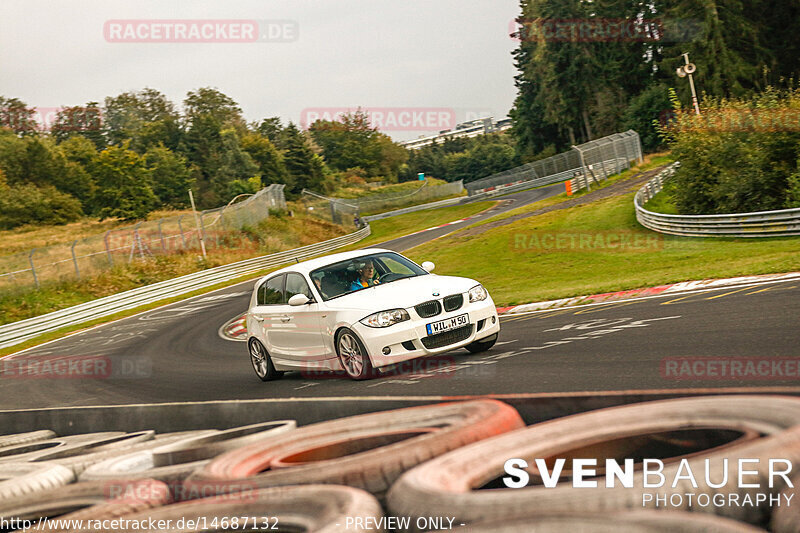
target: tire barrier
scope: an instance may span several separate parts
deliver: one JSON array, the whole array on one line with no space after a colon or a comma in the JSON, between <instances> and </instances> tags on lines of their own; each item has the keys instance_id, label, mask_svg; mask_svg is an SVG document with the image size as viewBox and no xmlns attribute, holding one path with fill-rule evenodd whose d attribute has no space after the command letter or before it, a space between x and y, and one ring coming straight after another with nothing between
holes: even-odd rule
<instances>
[{"instance_id":1,"label":"tire barrier","mask_svg":"<svg viewBox=\"0 0 800 533\"><path fill-rule=\"evenodd\" d=\"M330 485L308 485L266 489L231 495L226 498L211 498L179 503L151 509L145 512L125 515L125 521L143 523L163 521L171 521L171 532L192 532L201 530L222 531L295 531L307 533L338 533L342 531L359 532L379 532L384 530L363 526L367 519L373 521L384 515L379 504L370 494L350 487ZM164 529L118 529L113 531L141 533L147 531L163 533ZM348 520L361 526L344 527ZM242 518L249 519L249 524L243 523Z\"/></svg>"},{"instance_id":2,"label":"tire barrier","mask_svg":"<svg viewBox=\"0 0 800 533\"><path fill-rule=\"evenodd\" d=\"M100 480L114 480L153 479L169 483L174 500L192 499L196 492L187 493L183 491L182 482L191 474L204 465L212 458L222 453L266 440L296 429L296 422L292 420L275 421L234 428L192 438L184 439L155 448L120 455L104 461L96 463L85 470L80 477L81 481Z\"/></svg>"},{"instance_id":3,"label":"tire barrier","mask_svg":"<svg viewBox=\"0 0 800 533\"><path fill-rule=\"evenodd\" d=\"M62 486L72 482L75 478L73 472L69 469L60 465L28 463L1 463L0 468L0 501L17 496Z\"/></svg>"},{"instance_id":4,"label":"tire barrier","mask_svg":"<svg viewBox=\"0 0 800 533\"><path fill-rule=\"evenodd\" d=\"M776 533L797 533L800 529L800 512L797 511L800 506L798 502L798 494L800 494L800 474L792 478L792 483L794 487L786 487L780 496L785 500L792 496L792 506L782 507L778 508L773 514L771 526L771 530Z\"/></svg>"},{"instance_id":5,"label":"tire barrier","mask_svg":"<svg viewBox=\"0 0 800 533\"><path fill-rule=\"evenodd\" d=\"M462 533L529 533L533 530L537 533L561 533L567 531L578 531L582 533L646 533L764 533L762 529L728 519L703 514L672 511L659 512L649 511L631 511L633 512L571 516L542 516L514 522L484 523L473 524L458 531Z\"/></svg>"},{"instance_id":6,"label":"tire barrier","mask_svg":"<svg viewBox=\"0 0 800 533\"><path fill-rule=\"evenodd\" d=\"M165 484L150 479L132 482L101 482L77 483L4 500L0 504L0 518L37 521L45 517L58 517L65 520L107 519L142 511L170 503L169 492ZM58 531L58 528L48 528L47 531ZM27 530L34 531L35 527Z\"/></svg>"},{"instance_id":7,"label":"tire barrier","mask_svg":"<svg viewBox=\"0 0 800 533\"><path fill-rule=\"evenodd\" d=\"M725 483L714 489L699 476L697 489L685 478L675 478L681 465L665 464L663 473L666 480L675 481L661 486L657 491L668 496L693 493L697 496L734 493L752 495L759 490L777 494L782 490L783 478L777 477L774 488L768 471L770 458L781 458L800 465L800 399L788 397L754 396L722 396L651 402L599 410L554 420L478 442L433 459L405 473L392 488L387 497L389 512L402 516L426 516L441 513L444 508L460 522L493 521L558 513L619 511L643 506L643 472L635 471L633 488L619 486L574 489L564 484L554 487L530 486L516 489L476 490L503 476L505 461L512 458L557 458L572 455L573 451L646 434L698 429L753 430L760 432L763 437L694 455L686 461L692 472L704 472L704 459L728 459L724 466L727 477L717 469L715 479L724 479ZM756 524L766 522L768 511L762 506L736 506L714 507L703 510ZM737 487L738 459L759 459L758 464L746 468L756 471L758 489ZM689 510L690 504L682 497L675 510Z\"/></svg>"},{"instance_id":8,"label":"tire barrier","mask_svg":"<svg viewBox=\"0 0 800 533\"><path fill-rule=\"evenodd\" d=\"M24 433L0 436L0 448L19 445L44 440L50 439L57 436L54 432L49 430L39 430L41 431L36 431Z\"/></svg>"},{"instance_id":9,"label":"tire barrier","mask_svg":"<svg viewBox=\"0 0 800 533\"><path fill-rule=\"evenodd\" d=\"M800 532L797 496L800 473L786 471L787 464L800 465L800 397L743 395L688 398L634 404L592 411L525 427L515 408L495 400L476 400L420 406L343 418L297 428L294 421L274 421L224 430L198 430L164 434L111 432L58 437L46 431L0 436L9 446L0 447L0 519L36 520L41 517L80 520L116 519L185 519L171 530L193 530L187 521L203 517L214 530L241 530L229 522L235 516L271 516L286 531L380 531L408 518L402 531L427 531L441 525L467 524L465 533L490 531L500 533L564 531L611 532L626 531L751 533L769 525L775 533ZM524 458L527 486L507 490L502 482L516 475L504 470L507 459ZM645 486L648 459L658 459L661 484ZM623 464L630 474L604 472L605 458ZM594 472L580 472L570 461L595 459ZM715 504L729 496L750 499L751 505ZM574 488L572 481L578 479L600 481L596 487ZM654 492L671 503L659 505L643 497ZM615 477L617 486L606 488L601 480ZM702 497L715 502L714 506L701 505ZM68 526L50 523L49 531ZM781 461L774 472L769 459ZM750 460L742 473L739 460ZM771 502L759 503L758 494ZM556 461L564 467L555 473Z\"/></svg>"},{"instance_id":10,"label":"tire barrier","mask_svg":"<svg viewBox=\"0 0 800 533\"><path fill-rule=\"evenodd\" d=\"M466 402L422 406L337 419L300 428L287 435L232 451L217 457L187 480L190 484L221 483L244 479L259 488L287 485L322 483L346 485L362 489L381 498L397 478L405 471L427 460L469 443L524 427L521 417L511 406L495 400L477 400Z\"/></svg>"},{"instance_id":11,"label":"tire barrier","mask_svg":"<svg viewBox=\"0 0 800 533\"><path fill-rule=\"evenodd\" d=\"M148 440L124 440L108 446L102 446L97 451L89 450L82 454L60 459L49 459L48 461L65 466L73 470L76 477L80 477L85 470L95 464L133 453L172 445L218 432L215 429L206 431L194 431L156 435Z\"/></svg>"},{"instance_id":12,"label":"tire barrier","mask_svg":"<svg viewBox=\"0 0 800 533\"><path fill-rule=\"evenodd\" d=\"M22 462L50 460L77 455L92 448L96 450L101 446L117 442L129 434L122 432L103 432L61 437L13 446L0 449L0 462Z\"/></svg>"}]
</instances>

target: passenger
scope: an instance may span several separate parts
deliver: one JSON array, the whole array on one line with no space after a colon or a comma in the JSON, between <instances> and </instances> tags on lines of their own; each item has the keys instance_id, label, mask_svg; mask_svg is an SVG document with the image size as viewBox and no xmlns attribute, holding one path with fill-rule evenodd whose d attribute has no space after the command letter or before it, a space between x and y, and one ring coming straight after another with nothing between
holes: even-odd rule
<instances>
[{"instance_id":1,"label":"passenger","mask_svg":"<svg viewBox=\"0 0 800 533\"><path fill-rule=\"evenodd\" d=\"M377 276L375 276L375 269L372 261L366 261L364 265L359 269L357 271L359 275L357 279L352 282L350 289L352 292L358 290L379 284L380 282Z\"/></svg>"}]
</instances>

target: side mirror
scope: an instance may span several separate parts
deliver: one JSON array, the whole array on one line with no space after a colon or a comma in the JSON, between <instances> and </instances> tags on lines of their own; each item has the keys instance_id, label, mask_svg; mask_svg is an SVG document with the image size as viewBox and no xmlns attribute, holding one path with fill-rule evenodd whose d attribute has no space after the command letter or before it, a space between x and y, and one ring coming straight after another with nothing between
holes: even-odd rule
<instances>
[{"instance_id":1,"label":"side mirror","mask_svg":"<svg viewBox=\"0 0 800 533\"><path fill-rule=\"evenodd\" d=\"M432 272L435 268L435 264L434 263L429 261L426 261L421 264L422 268L428 272Z\"/></svg>"},{"instance_id":2,"label":"side mirror","mask_svg":"<svg viewBox=\"0 0 800 533\"><path fill-rule=\"evenodd\" d=\"M297 294L288 299L288 304L291 306L301 306L306 304L310 302L310 299L304 294Z\"/></svg>"}]
</instances>

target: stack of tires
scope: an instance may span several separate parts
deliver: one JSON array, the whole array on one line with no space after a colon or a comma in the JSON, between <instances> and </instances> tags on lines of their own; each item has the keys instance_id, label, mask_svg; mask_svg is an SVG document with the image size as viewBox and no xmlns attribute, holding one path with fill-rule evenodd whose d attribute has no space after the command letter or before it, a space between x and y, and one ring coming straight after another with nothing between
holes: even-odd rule
<instances>
[{"instance_id":1,"label":"stack of tires","mask_svg":"<svg viewBox=\"0 0 800 533\"><path fill-rule=\"evenodd\" d=\"M145 530L131 524L168 523L172 531L218 531L267 530L320 532L383 531L401 524L409 532L456 528L478 532L581 531L696 531L743 532L770 529L781 532L800 531L800 507L788 475L774 475L770 458L800 465L800 398L774 396L719 396L650 402L588 412L526 427L520 415L510 405L490 399L429 405L343 418L297 428L294 420L273 421L225 430L202 430L169 434L109 432L58 437L48 430L0 437L0 520L16 519L13 529L42 530L40 519L49 518L49 531L94 530L107 519L125 519L107 530ZM596 471L596 487L574 488L568 466L556 486L546 486L549 473L535 469L540 458L550 471L559 459L577 458L636 460L633 487L606 487L603 471ZM666 496L693 494L667 506L646 501L641 463L644 457L661 459L666 483L657 490ZM785 505L700 506L697 497L736 494L741 498L760 492L781 498ZM506 488L508 459L527 461L530 481L522 488ZM702 474L707 461L724 463L725 482L679 475L687 468ZM738 459L748 459L748 483L759 488L739 487Z\"/></svg>"}]
</instances>

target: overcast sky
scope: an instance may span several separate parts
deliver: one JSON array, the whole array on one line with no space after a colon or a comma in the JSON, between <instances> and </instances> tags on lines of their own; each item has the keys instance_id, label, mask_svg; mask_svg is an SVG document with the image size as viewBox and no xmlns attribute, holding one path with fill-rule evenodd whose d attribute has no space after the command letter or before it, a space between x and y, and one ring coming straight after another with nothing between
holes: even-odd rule
<instances>
[{"instance_id":1,"label":"overcast sky","mask_svg":"<svg viewBox=\"0 0 800 533\"><path fill-rule=\"evenodd\" d=\"M45 108L101 101L107 96L148 87L159 89L178 105L189 90L205 86L217 87L240 104L248 121L273 116L299 123L307 109L378 108L387 113L434 111L452 111L458 121L490 113L497 119L506 116L515 96L512 52L516 44L509 36L510 23L519 11L518 0L157 0L132 1L0 0L0 95L20 98L32 107ZM260 31L270 32L281 42L190 43L140 42L116 42L103 30L113 21L172 20L234 20L260 20ZM385 131L398 140L414 138L439 127L429 119L421 130L387 126ZM284 21L271 27L264 21ZM149 22L146 31L156 31Z\"/></svg>"}]
</instances>

